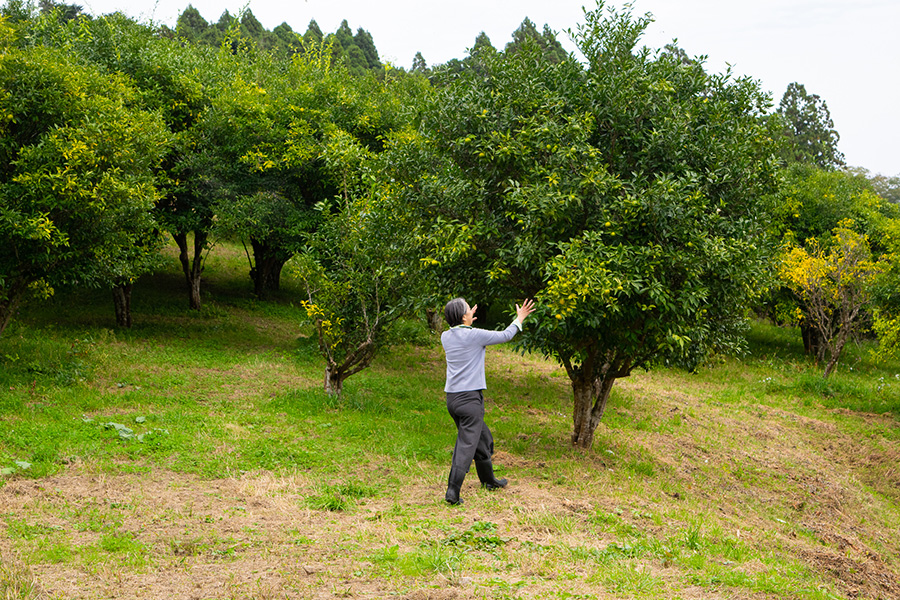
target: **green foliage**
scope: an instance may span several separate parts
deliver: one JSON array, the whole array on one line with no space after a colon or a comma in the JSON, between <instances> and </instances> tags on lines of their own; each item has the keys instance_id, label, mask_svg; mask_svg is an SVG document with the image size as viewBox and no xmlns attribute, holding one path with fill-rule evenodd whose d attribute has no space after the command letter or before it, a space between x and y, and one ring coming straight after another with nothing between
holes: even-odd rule
<instances>
[{"instance_id":1,"label":"green foliage","mask_svg":"<svg viewBox=\"0 0 900 600\"><path fill-rule=\"evenodd\" d=\"M501 301L535 294L541 304L533 326L526 327L522 345L558 359L588 398L576 399L576 442L588 446L613 380L639 368L671 360L695 366L711 352L739 348L745 306L765 275L767 254L760 243L767 196L774 191L773 145L762 117L769 101L753 81L706 73L698 62L687 64L666 52L655 56L635 45L649 22L600 8L589 12L575 39L589 64L583 65L570 58L556 62L537 60L543 50L528 44L514 53L476 53L461 71L447 70L434 76L440 92L424 113L425 142L415 140L397 148L397 177L408 184L397 192L404 205L414 207L433 286L448 294Z\"/></svg>"},{"instance_id":2,"label":"green foliage","mask_svg":"<svg viewBox=\"0 0 900 600\"><path fill-rule=\"evenodd\" d=\"M771 212L776 236L803 245L815 237L823 241L841 221L852 220L857 231L870 237L878 253L887 249L885 242L889 227L900 215L898 206L878 196L875 192L870 181L863 176L849 171L830 171L803 164L793 166L784 172L779 201L773 205Z\"/></svg>"},{"instance_id":3,"label":"green foliage","mask_svg":"<svg viewBox=\"0 0 900 600\"><path fill-rule=\"evenodd\" d=\"M39 48L6 51L0 58L0 112L4 115L0 133L0 158L4 166L0 179L0 235L9 251L0 258L0 332L8 323L14 308L28 290L40 285L49 292L54 285L109 281L112 276L131 277L142 253L134 245L153 246L148 215L158 195L154 175L165 139L165 128L156 115L134 109L135 93L124 80L75 63L61 51Z\"/></svg>"},{"instance_id":4,"label":"green foliage","mask_svg":"<svg viewBox=\"0 0 900 600\"><path fill-rule=\"evenodd\" d=\"M279 287L281 270L285 262L308 243L308 236L314 231L320 215L311 207L339 195L346 200L364 188L361 166L369 156L380 151L387 131L397 126L403 112L392 110L397 101L389 96L388 82L371 76L351 78L343 65L332 65L329 58L330 46L323 42L295 56L289 65L250 47L235 65L230 84L216 95L201 124L207 136L209 162L205 172L215 180L220 233L249 240L254 250L253 276L258 296Z\"/></svg>"},{"instance_id":5,"label":"green foliage","mask_svg":"<svg viewBox=\"0 0 900 600\"><path fill-rule=\"evenodd\" d=\"M107 260L106 284L112 286L130 286L136 277L157 267L161 227L168 228L179 241L189 231L197 231L198 250L205 249L206 233L213 219L201 177L193 167L196 162L193 158L197 132L193 127L208 101L208 94L218 74L212 52L181 44L162 35L152 27L139 24L117 13L97 20L82 19L67 23L46 16L32 21L27 39L63 49L73 57L107 72L125 75L136 89L137 103L143 109L160 115L168 128L168 137L156 182L160 195L153 214L137 215L123 222L120 235L130 243L118 244L127 251L116 260L111 255ZM199 308L198 296L194 307Z\"/></svg>"},{"instance_id":6,"label":"green foliage","mask_svg":"<svg viewBox=\"0 0 900 600\"><path fill-rule=\"evenodd\" d=\"M310 238L308 251L295 259L291 270L302 282L306 290L306 298L303 302L308 318L315 328L320 353L325 360L325 391L340 396L344 380L366 368L381 348L398 340L399 330L394 325L416 305L420 293L417 262L407 232L410 228L404 213L393 210L391 191L374 188L368 195L347 202L334 215L325 211L317 233Z\"/></svg>"},{"instance_id":7,"label":"green foliage","mask_svg":"<svg viewBox=\"0 0 900 600\"><path fill-rule=\"evenodd\" d=\"M840 137L834 126L826 102L818 95L808 93L802 84L794 82L788 85L776 112L782 117L784 125L784 134L788 141L785 158L788 163L812 164L824 169L833 169L844 165L843 154L836 148Z\"/></svg>"}]
</instances>

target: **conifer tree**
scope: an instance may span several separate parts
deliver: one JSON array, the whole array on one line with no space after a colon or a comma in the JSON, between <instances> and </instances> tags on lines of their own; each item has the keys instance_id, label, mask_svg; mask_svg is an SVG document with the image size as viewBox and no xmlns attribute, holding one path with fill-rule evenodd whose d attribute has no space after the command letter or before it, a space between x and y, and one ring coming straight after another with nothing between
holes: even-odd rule
<instances>
[{"instance_id":1,"label":"conifer tree","mask_svg":"<svg viewBox=\"0 0 900 600\"><path fill-rule=\"evenodd\" d=\"M411 69L411 72L416 73L424 74L428 72L428 67L426 62L421 52L417 52L414 57Z\"/></svg>"},{"instance_id":2,"label":"conifer tree","mask_svg":"<svg viewBox=\"0 0 900 600\"><path fill-rule=\"evenodd\" d=\"M303 36L304 43L307 45L316 44L320 44L324 38L324 35L321 29L315 20L311 20L306 31Z\"/></svg>"},{"instance_id":3,"label":"conifer tree","mask_svg":"<svg viewBox=\"0 0 900 600\"><path fill-rule=\"evenodd\" d=\"M788 162L811 163L825 169L833 169L844 165L844 156L836 147L840 137L834 126L826 102L816 94L809 94L803 85L795 82L788 85L777 110L785 122L785 135L789 141L789 150L785 157Z\"/></svg>"},{"instance_id":4,"label":"conifer tree","mask_svg":"<svg viewBox=\"0 0 900 600\"><path fill-rule=\"evenodd\" d=\"M378 52L375 46L374 41L370 33L360 27L354 37L355 45L360 48L366 61L366 67L369 69L374 69L382 66L379 57Z\"/></svg>"},{"instance_id":5,"label":"conifer tree","mask_svg":"<svg viewBox=\"0 0 900 600\"><path fill-rule=\"evenodd\" d=\"M176 23L176 29L177 35L191 42L195 43L201 40L209 27L208 23L194 6L189 4L179 16Z\"/></svg>"}]
</instances>

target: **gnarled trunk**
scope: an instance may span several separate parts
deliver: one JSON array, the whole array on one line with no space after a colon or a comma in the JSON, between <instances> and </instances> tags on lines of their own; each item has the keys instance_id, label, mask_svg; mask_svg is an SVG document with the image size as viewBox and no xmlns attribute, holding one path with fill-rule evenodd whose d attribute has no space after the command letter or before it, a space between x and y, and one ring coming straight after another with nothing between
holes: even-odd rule
<instances>
[{"instance_id":1,"label":"gnarled trunk","mask_svg":"<svg viewBox=\"0 0 900 600\"><path fill-rule=\"evenodd\" d=\"M208 239L208 233L203 231L194 231L193 248L193 256L189 255L187 236L187 232L180 232L172 234L179 248L179 258L188 288L190 309L201 310L200 284L203 269L202 260L202 253Z\"/></svg>"},{"instance_id":2,"label":"gnarled trunk","mask_svg":"<svg viewBox=\"0 0 900 600\"><path fill-rule=\"evenodd\" d=\"M330 352L323 352L326 359L326 364L324 380L324 389L327 394L340 396L342 394L343 384L346 379L368 367L375 354L375 347L370 337L346 356L341 364L337 364ZM321 333L321 321L317 321L317 326L320 332L320 348L324 348L324 340Z\"/></svg>"},{"instance_id":3,"label":"gnarled trunk","mask_svg":"<svg viewBox=\"0 0 900 600\"><path fill-rule=\"evenodd\" d=\"M597 378L587 376L573 379L572 384L574 400L573 417L573 423L574 427L571 439L573 445L583 449L588 449L592 446L594 433L605 410L608 399L615 380L614 376Z\"/></svg>"},{"instance_id":4,"label":"gnarled trunk","mask_svg":"<svg viewBox=\"0 0 900 600\"><path fill-rule=\"evenodd\" d=\"M340 396L342 393L343 383L346 378L345 373L339 369L327 366L325 370L324 387L326 393L330 395Z\"/></svg>"},{"instance_id":5,"label":"gnarled trunk","mask_svg":"<svg viewBox=\"0 0 900 600\"><path fill-rule=\"evenodd\" d=\"M426 309L426 319L430 329L436 333L442 333L444 321L440 310L433 309Z\"/></svg>"},{"instance_id":6,"label":"gnarled trunk","mask_svg":"<svg viewBox=\"0 0 900 600\"><path fill-rule=\"evenodd\" d=\"M574 401L573 408L573 431L571 439L573 446L588 450L592 445L594 433L604 413L610 393L616 379L630 375L632 362L610 352L604 359L599 358L597 350L588 352L583 362L579 365L573 365L569 359L563 359L563 363L569 376L572 385Z\"/></svg>"},{"instance_id":7,"label":"gnarled trunk","mask_svg":"<svg viewBox=\"0 0 900 600\"><path fill-rule=\"evenodd\" d=\"M805 353L814 357L817 362L823 360L827 351L826 345L822 335L818 328L814 325L804 321L800 326Z\"/></svg>"},{"instance_id":8,"label":"gnarled trunk","mask_svg":"<svg viewBox=\"0 0 900 600\"><path fill-rule=\"evenodd\" d=\"M133 285L131 282L113 287L113 299L115 308L116 320L117 326L128 328L132 327L131 300Z\"/></svg>"}]
</instances>

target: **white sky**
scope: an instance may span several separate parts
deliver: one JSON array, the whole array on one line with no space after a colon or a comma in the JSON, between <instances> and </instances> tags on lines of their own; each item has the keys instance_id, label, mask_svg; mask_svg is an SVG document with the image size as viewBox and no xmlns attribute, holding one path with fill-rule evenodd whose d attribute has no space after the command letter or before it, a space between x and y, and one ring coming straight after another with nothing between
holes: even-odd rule
<instances>
[{"instance_id":1,"label":"white sky","mask_svg":"<svg viewBox=\"0 0 900 600\"><path fill-rule=\"evenodd\" d=\"M849 164L887 175L900 175L900 116L898 112L900 53L897 30L900 25L900 0L881 0L634 0L633 14L651 13L655 19L642 43L656 49L675 39L690 56L708 55L707 70L722 73L730 63L735 74L758 79L777 105L788 84L797 81L826 101L840 138L839 147ZM495 47L503 48L526 15L540 28L548 23L568 50L575 50L564 31L582 22L582 6L595 6L585 0L459 0L439 2L427 0L298 0L291 2L270 0L195 0L191 2L206 20L215 23L226 8L234 15L247 6L268 30L286 21L295 31L304 32L313 18L325 33L334 32L344 18L354 32L360 27L370 32L383 61L409 68L416 52L420 50L429 66L454 58L463 58L479 32L486 31ZM67 0L96 15L120 10L133 17L172 26L190 0ZM623 7L623 0L611 0L609 6Z\"/></svg>"}]
</instances>

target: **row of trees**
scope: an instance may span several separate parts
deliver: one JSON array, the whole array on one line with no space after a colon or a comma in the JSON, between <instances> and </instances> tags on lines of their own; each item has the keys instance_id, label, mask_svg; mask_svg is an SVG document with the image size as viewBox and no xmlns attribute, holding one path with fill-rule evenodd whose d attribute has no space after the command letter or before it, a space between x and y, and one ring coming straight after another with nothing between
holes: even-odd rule
<instances>
[{"instance_id":1,"label":"row of trees","mask_svg":"<svg viewBox=\"0 0 900 600\"><path fill-rule=\"evenodd\" d=\"M306 32L301 35L284 22L270 31L265 29L249 9L245 9L238 18L225 10L216 23L208 23L196 8L189 4L179 16L173 35L190 42L219 48L227 38L234 36L234 29L238 30L241 37L253 43L257 48L286 56L302 52L305 47L321 46L323 42L331 49L333 62L342 61L350 73L356 76L362 75L368 70L379 70L383 68L373 38L369 32L359 27L354 35L345 19L334 34L324 34L315 20L310 21Z\"/></svg>"},{"instance_id":2,"label":"row of trees","mask_svg":"<svg viewBox=\"0 0 900 600\"><path fill-rule=\"evenodd\" d=\"M339 393L346 378L365 368L390 338L395 320L461 295L506 307L528 295L537 299L540 311L521 339L522 348L549 356L564 367L573 384L573 444L589 448L616 379L661 362L694 367L714 353L739 351L746 319L754 310L803 323L815 351L827 347L830 372L861 314L875 315L876 331L896 332L894 248L895 206L876 194L868 177L841 170L835 135L804 135L798 123L822 102L797 86L776 111L755 80L712 73L673 46L657 52L637 46L650 19L597 6L571 34L586 60L562 53L553 33L526 21L502 52L481 35L466 59L431 68L365 70L352 74L346 58L335 57L335 40L294 38L299 51L269 50L247 37L242 19L233 19L220 44L188 43L118 15L73 19L8 1L0 25L0 152L4 152L0 193L0 333L27 294L49 294L57 285L102 285L115 289L118 323L128 326L131 283L156 266L165 231L177 242L192 309L200 308L203 258L214 240L225 236L246 242L255 292L262 297L279 287L283 272L302 281L305 309L317 331L328 392Z\"/></svg>"}]
</instances>

